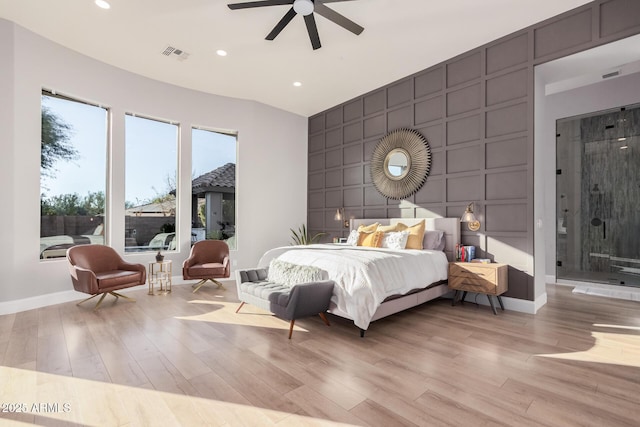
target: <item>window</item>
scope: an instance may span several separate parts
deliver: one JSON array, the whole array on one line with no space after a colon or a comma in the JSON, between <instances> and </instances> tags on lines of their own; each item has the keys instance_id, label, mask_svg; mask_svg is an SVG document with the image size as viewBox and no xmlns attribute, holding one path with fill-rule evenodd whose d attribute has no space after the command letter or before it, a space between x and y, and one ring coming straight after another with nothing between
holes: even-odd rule
<instances>
[{"instance_id":1,"label":"window","mask_svg":"<svg viewBox=\"0 0 640 427\"><path fill-rule=\"evenodd\" d=\"M41 184L40 259L47 259L65 257L66 249L73 245L87 243L104 243L107 145L108 137L108 110L104 108L43 91L41 105Z\"/></svg>"},{"instance_id":2,"label":"window","mask_svg":"<svg viewBox=\"0 0 640 427\"><path fill-rule=\"evenodd\" d=\"M177 167L178 125L127 114L125 121L125 252L172 250L178 248L175 230L176 218L176 191Z\"/></svg>"},{"instance_id":3,"label":"window","mask_svg":"<svg viewBox=\"0 0 640 427\"><path fill-rule=\"evenodd\" d=\"M194 128L192 132L192 163L193 167L192 192L192 241L205 239L225 240L231 249L236 249L236 152L237 136L213 131Z\"/></svg>"}]
</instances>

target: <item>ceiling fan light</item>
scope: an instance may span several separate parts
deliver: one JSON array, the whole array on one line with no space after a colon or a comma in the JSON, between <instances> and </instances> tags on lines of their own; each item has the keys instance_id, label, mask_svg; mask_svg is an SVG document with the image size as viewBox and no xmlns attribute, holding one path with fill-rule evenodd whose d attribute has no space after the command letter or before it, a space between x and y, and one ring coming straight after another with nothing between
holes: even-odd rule
<instances>
[{"instance_id":1,"label":"ceiling fan light","mask_svg":"<svg viewBox=\"0 0 640 427\"><path fill-rule=\"evenodd\" d=\"M305 16L310 15L314 10L314 5L312 0L295 0L293 3L293 8L296 13Z\"/></svg>"}]
</instances>

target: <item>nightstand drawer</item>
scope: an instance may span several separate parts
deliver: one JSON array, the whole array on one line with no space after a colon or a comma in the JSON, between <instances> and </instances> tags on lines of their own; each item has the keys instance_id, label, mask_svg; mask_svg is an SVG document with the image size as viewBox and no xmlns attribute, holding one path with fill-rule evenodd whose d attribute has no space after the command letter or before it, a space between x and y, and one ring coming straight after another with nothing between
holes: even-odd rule
<instances>
[{"instance_id":1,"label":"nightstand drawer","mask_svg":"<svg viewBox=\"0 0 640 427\"><path fill-rule=\"evenodd\" d=\"M484 268L473 265L473 263L469 263L463 266L458 264L451 264L449 274L453 276L467 279L471 280L476 279L483 279L492 283L496 283L496 270L492 268Z\"/></svg>"},{"instance_id":2,"label":"nightstand drawer","mask_svg":"<svg viewBox=\"0 0 640 427\"><path fill-rule=\"evenodd\" d=\"M451 289L480 293L495 295L499 295L507 291L508 286L507 283L507 265L503 264L486 264L464 263L449 263L449 273L448 284Z\"/></svg>"}]
</instances>

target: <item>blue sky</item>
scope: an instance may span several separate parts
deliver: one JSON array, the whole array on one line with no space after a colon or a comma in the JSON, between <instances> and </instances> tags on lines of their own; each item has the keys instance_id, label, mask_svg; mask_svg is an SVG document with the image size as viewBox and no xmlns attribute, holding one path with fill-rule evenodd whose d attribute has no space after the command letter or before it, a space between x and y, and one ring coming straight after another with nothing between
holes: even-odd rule
<instances>
[{"instance_id":1,"label":"blue sky","mask_svg":"<svg viewBox=\"0 0 640 427\"><path fill-rule=\"evenodd\" d=\"M43 105L48 107L65 122L71 125L72 131L70 142L80 153L79 159L68 161L61 160L56 162L50 177L44 177L42 181L43 191L48 197L62 194L77 193L83 196L90 192L105 191L106 184L107 134L107 110L97 107L52 97L43 97ZM135 204L146 201L166 193L169 189L168 177L175 177L177 165L178 126L162 122L127 115L125 119L126 156L125 163L126 182L125 197L127 201ZM197 177L229 162L236 163L236 137L205 130L192 129L193 154L192 159L192 177Z\"/></svg>"}]
</instances>

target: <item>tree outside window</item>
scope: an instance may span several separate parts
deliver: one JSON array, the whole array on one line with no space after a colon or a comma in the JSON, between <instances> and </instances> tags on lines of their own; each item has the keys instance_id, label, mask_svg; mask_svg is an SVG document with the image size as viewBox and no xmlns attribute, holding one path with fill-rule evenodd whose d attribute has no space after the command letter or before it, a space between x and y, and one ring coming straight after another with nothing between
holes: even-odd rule
<instances>
[{"instance_id":1,"label":"tree outside window","mask_svg":"<svg viewBox=\"0 0 640 427\"><path fill-rule=\"evenodd\" d=\"M108 111L104 108L44 91L42 95L41 130L41 184L40 259L48 259L64 257L69 246L85 243L104 243L107 137Z\"/></svg>"}]
</instances>

